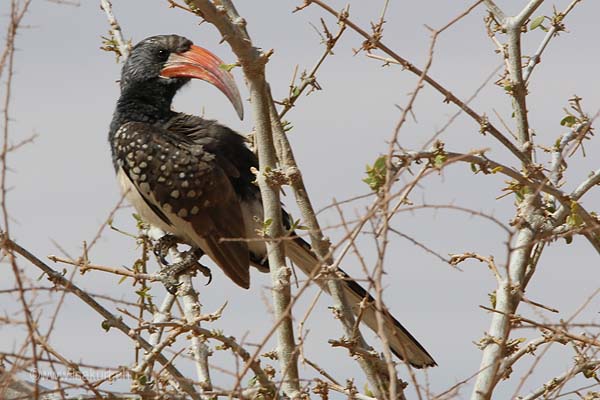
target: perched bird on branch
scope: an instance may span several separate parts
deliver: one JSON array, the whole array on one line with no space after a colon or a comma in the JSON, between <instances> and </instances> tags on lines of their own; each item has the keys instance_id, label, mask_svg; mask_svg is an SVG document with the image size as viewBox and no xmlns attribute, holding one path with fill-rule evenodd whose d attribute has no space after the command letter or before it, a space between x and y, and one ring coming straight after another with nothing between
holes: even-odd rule
<instances>
[{"instance_id":1,"label":"perched bird on branch","mask_svg":"<svg viewBox=\"0 0 600 400\"><path fill-rule=\"evenodd\" d=\"M203 254L208 255L230 279L243 288L250 287L250 265L262 271L269 271L266 249L257 232L263 227L263 212L261 198L252 169L258 168L257 156L246 146L244 137L215 121L173 111L170 104L178 90L192 79L205 80L220 89L232 103L239 117L243 118L243 107L240 95L231 74L222 68L223 62L208 51L177 35L147 37L133 48L123 67L120 84L121 92L110 128L109 138L114 166L122 189L143 220L171 234L158 244L157 252L165 265L164 252L176 242L185 243L193 247L182 263L164 268L174 274L194 265ZM409 332L387 312L383 310L386 334L392 351L398 356L418 368L436 365L434 360ZM362 315L362 321L377 332L375 301L361 286L340 270L345 295L357 314L360 303L366 297L368 304ZM320 264L308 245L301 237L284 241L286 256L308 276ZM167 280L167 289L172 292L177 290L174 280ZM282 209L284 220L289 225L288 214ZM321 279L316 281L327 291L327 287ZM199 266L206 275L210 274L206 267Z\"/></svg>"}]
</instances>

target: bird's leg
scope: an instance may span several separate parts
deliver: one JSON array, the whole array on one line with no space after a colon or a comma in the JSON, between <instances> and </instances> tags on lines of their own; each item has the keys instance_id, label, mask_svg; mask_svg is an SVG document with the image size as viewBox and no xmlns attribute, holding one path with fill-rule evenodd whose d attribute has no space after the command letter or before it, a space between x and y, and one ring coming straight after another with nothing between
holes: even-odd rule
<instances>
[{"instance_id":1,"label":"bird's leg","mask_svg":"<svg viewBox=\"0 0 600 400\"><path fill-rule=\"evenodd\" d=\"M200 248L193 248L190 250L182 253L182 261L166 266L162 269L158 275L159 278L163 283L168 292L175 295L180 284L177 279L177 276L189 270L198 270L206 277L208 277L207 286L212 280L212 275L210 269L199 262L199 259L205 254Z\"/></svg>"},{"instance_id":2,"label":"bird's leg","mask_svg":"<svg viewBox=\"0 0 600 400\"><path fill-rule=\"evenodd\" d=\"M153 251L156 256L164 266L170 266L166 258L170 249L175 246L180 242L176 236L171 234L167 234L159 238L154 246Z\"/></svg>"}]
</instances>

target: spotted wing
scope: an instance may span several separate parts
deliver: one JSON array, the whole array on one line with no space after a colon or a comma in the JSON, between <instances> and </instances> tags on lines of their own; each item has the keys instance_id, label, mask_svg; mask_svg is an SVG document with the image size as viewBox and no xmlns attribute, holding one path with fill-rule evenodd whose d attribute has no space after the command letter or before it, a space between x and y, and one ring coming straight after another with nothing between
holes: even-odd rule
<instances>
[{"instance_id":1,"label":"spotted wing","mask_svg":"<svg viewBox=\"0 0 600 400\"><path fill-rule=\"evenodd\" d=\"M196 144L202 145L204 149L215 156L215 162L224 170L239 197L244 200L254 199L260 196L258 187L254 184L255 176L251 171L253 167L258 169L258 160L255 154L247 147L245 138L229 128L213 120L204 119L193 115L177 113L164 125L168 130L184 136Z\"/></svg>"},{"instance_id":2,"label":"spotted wing","mask_svg":"<svg viewBox=\"0 0 600 400\"><path fill-rule=\"evenodd\" d=\"M234 282L245 288L249 288L249 256L246 242L241 239L245 237L244 221L237 196L226 171L217 161L217 156L209 151L202 145L175 131L158 126L135 122L130 122L123 125L114 136L113 145L118 165L150 209L168 224L170 232L200 248L212 258ZM139 212L144 205L133 204Z\"/></svg>"}]
</instances>

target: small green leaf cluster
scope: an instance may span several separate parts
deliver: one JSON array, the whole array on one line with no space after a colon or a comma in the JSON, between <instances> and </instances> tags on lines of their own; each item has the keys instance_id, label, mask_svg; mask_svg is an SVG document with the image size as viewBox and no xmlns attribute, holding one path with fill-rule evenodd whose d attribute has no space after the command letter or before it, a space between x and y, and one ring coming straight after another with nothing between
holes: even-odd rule
<instances>
[{"instance_id":1,"label":"small green leaf cluster","mask_svg":"<svg viewBox=\"0 0 600 400\"><path fill-rule=\"evenodd\" d=\"M268 237L268 230L269 228L272 224L273 221L270 217L262 222L262 227L256 230L257 235L264 238L267 237Z\"/></svg>"},{"instance_id":2,"label":"small green leaf cluster","mask_svg":"<svg viewBox=\"0 0 600 400\"><path fill-rule=\"evenodd\" d=\"M386 164L387 156L379 156L375 161L373 165L366 165L366 171L367 177L362 180L374 191L377 192L382 187L385 182L387 169Z\"/></svg>"}]
</instances>

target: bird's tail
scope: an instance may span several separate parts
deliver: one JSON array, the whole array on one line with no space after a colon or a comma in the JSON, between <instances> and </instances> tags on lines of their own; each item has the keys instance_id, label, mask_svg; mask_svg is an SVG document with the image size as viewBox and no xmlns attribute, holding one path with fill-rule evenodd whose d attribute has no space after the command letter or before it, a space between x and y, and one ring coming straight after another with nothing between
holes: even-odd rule
<instances>
[{"instance_id":1,"label":"bird's tail","mask_svg":"<svg viewBox=\"0 0 600 400\"><path fill-rule=\"evenodd\" d=\"M419 342L388 312L384 310L384 329L391 351L401 359L406 361L416 368L423 368L437 365L433 359ZM367 298L367 306L362 313L362 321L377 334L378 330L376 315L376 306L375 301L367 291L343 271L339 270L345 279L340 280L347 300L351 305L355 315L361 310L359 304L363 299ZM312 251L309 244L299 237L286 242L286 253L293 263L309 276L318 265L318 260ZM316 280L316 282L324 291L329 292L325 280Z\"/></svg>"}]
</instances>

